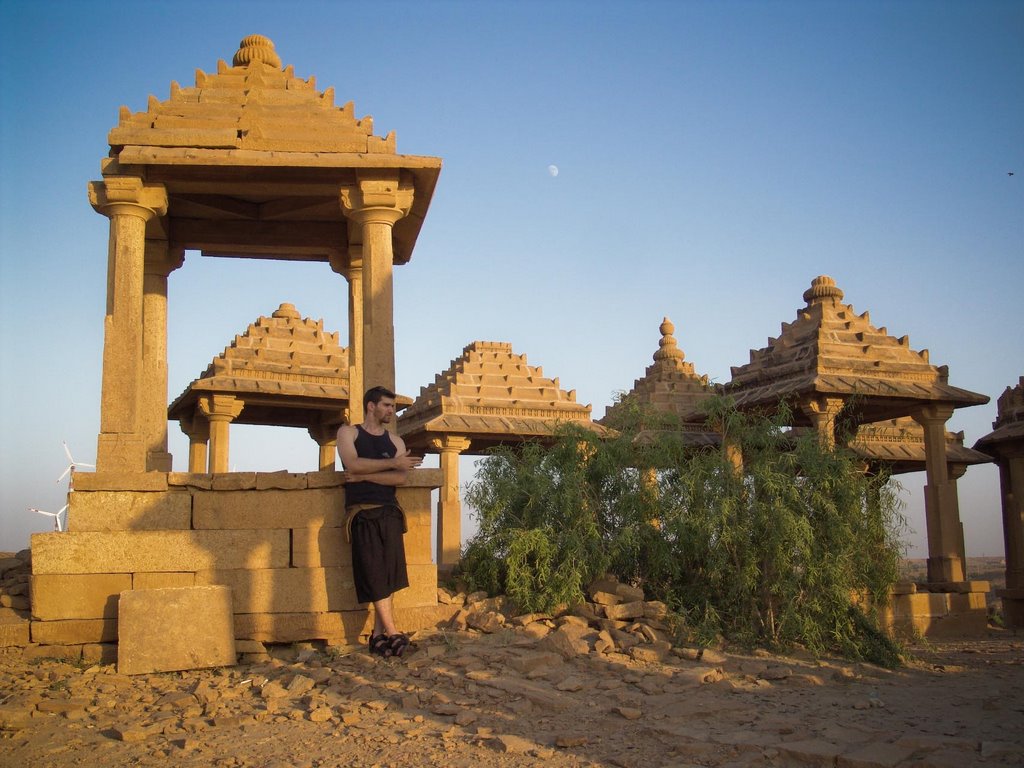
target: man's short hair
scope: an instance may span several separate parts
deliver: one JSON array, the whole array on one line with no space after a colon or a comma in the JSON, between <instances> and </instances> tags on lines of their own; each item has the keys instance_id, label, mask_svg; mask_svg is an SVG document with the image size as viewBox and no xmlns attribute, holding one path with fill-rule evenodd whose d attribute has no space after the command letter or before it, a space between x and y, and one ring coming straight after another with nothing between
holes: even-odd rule
<instances>
[{"instance_id":1,"label":"man's short hair","mask_svg":"<svg viewBox=\"0 0 1024 768\"><path fill-rule=\"evenodd\" d=\"M378 404L382 398L396 399L396 394L385 387L381 386L375 386L366 391L363 401L364 410L369 403Z\"/></svg>"}]
</instances>

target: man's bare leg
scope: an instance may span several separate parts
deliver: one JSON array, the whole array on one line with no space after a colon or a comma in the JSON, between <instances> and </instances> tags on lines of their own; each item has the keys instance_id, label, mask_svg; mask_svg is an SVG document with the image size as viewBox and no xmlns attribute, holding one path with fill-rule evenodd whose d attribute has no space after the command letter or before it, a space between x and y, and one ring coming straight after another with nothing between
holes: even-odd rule
<instances>
[{"instance_id":1,"label":"man's bare leg","mask_svg":"<svg viewBox=\"0 0 1024 768\"><path fill-rule=\"evenodd\" d=\"M397 634L397 630L394 623L392 607L392 595L385 598L373 602L375 617L373 635L377 635L384 634L389 636Z\"/></svg>"}]
</instances>

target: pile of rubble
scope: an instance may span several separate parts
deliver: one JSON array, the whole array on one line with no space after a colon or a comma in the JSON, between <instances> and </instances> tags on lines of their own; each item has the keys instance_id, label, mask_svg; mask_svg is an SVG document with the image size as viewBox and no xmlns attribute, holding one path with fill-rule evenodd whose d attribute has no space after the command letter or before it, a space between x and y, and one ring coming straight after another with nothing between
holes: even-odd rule
<instances>
[{"instance_id":1,"label":"pile of rubble","mask_svg":"<svg viewBox=\"0 0 1024 768\"><path fill-rule=\"evenodd\" d=\"M567 660L579 655L620 653L640 662L663 662L671 655L693 660L701 659L713 663L720 655L715 650L689 647L673 643L673 633L666 621L669 612L665 602L646 600L643 589L619 582L614 576L607 575L591 584L588 590L589 601L548 614L536 613L518 614L512 601L505 596L490 598L483 592L453 594L441 587L438 591L439 603L461 606L447 626L453 630L490 634L513 629L529 638L541 641L540 646L556 653Z\"/></svg>"},{"instance_id":2,"label":"pile of rubble","mask_svg":"<svg viewBox=\"0 0 1024 768\"><path fill-rule=\"evenodd\" d=\"M29 643L31 610L29 593L31 572L31 553L29 548L15 553L0 552L0 647L15 646L24 646Z\"/></svg>"}]
</instances>

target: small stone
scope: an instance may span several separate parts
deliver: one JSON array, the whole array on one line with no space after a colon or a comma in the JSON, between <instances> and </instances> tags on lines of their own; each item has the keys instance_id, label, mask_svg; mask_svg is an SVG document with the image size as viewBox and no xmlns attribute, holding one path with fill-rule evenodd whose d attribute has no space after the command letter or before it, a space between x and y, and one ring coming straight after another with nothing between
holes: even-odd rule
<instances>
[{"instance_id":1,"label":"small stone","mask_svg":"<svg viewBox=\"0 0 1024 768\"><path fill-rule=\"evenodd\" d=\"M616 712L624 718L628 720L639 720L642 716L642 710L638 708L626 707L617 707L612 710Z\"/></svg>"}]
</instances>

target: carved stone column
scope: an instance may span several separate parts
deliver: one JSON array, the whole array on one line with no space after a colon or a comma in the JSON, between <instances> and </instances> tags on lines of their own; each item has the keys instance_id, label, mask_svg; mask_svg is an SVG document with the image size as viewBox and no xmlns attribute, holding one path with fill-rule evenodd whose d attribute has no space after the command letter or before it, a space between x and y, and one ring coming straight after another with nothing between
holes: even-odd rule
<instances>
[{"instance_id":1,"label":"carved stone column","mask_svg":"<svg viewBox=\"0 0 1024 768\"><path fill-rule=\"evenodd\" d=\"M317 443L319 447L319 470L324 471L332 471L336 468L335 461L335 455L337 448L337 427L325 425L319 425L308 428L308 433Z\"/></svg>"},{"instance_id":2,"label":"carved stone column","mask_svg":"<svg viewBox=\"0 0 1024 768\"><path fill-rule=\"evenodd\" d=\"M459 454L469 449L471 442L466 436L445 435L431 440L431 446L440 452L440 466L442 473L442 484L439 492L437 528L437 563L439 572L450 572L459 561L461 549L461 505L459 475Z\"/></svg>"},{"instance_id":3,"label":"carved stone column","mask_svg":"<svg viewBox=\"0 0 1024 768\"><path fill-rule=\"evenodd\" d=\"M954 495L956 490L949 477L946 458L946 447L945 426L953 411L953 405L938 403L919 407L912 415L915 421L922 426L924 434L927 482L924 490L928 546L928 582L934 583L964 582L964 569L961 557L961 527Z\"/></svg>"},{"instance_id":4,"label":"carved stone column","mask_svg":"<svg viewBox=\"0 0 1024 768\"><path fill-rule=\"evenodd\" d=\"M210 425L205 416L198 412L188 419L181 417L179 424L182 431L189 439L188 472L201 474L208 472L208 445L210 437Z\"/></svg>"},{"instance_id":5,"label":"carved stone column","mask_svg":"<svg viewBox=\"0 0 1024 768\"><path fill-rule=\"evenodd\" d=\"M811 421L819 436L822 445L831 450L835 448L836 441L835 430L837 417L844 405L844 399L840 397L817 396L812 399L800 404L801 410Z\"/></svg>"},{"instance_id":6,"label":"carved stone column","mask_svg":"<svg viewBox=\"0 0 1024 768\"><path fill-rule=\"evenodd\" d=\"M167 301L168 275L184 263L184 248L171 248L164 240L146 240L143 293L143 356L141 418L146 445L146 471L170 472L172 468L172 456L168 451L167 404L168 373L167 362Z\"/></svg>"},{"instance_id":7,"label":"carved stone column","mask_svg":"<svg viewBox=\"0 0 1024 768\"><path fill-rule=\"evenodd\" d=\"M342 188L340 194L341 203L345 216L362 228L362 336L361 363L354 366L361 371L363 387L382 386L395 390L395 365L393 311L393 225L409 213L415 194L411 183L403 181L398 171L362 172L356 185ZM358 392L361 409L362 392Z\"/></svg>"},{"instance_id":8,"label":"carved stone column","mask_svg":"<svg viewBox=\"0 0 1024 768\"><path fill-rule=\"evenodd\" d=\"M147 446L143 416L144 389L143 364L143 307L146 222L167 212L167 196L163 185L145 185L139 177L112 177L89 185L89 199L93 208L109 218L107 302L104 326L104 341L100 423L97 452L97 471L144 472L147 468Z\"/></svg>"},{"instance_id":9,"label":"carved stone column","mask_svg":"<svg viewBox=\"0 0 1024 768\"><path fill-rule=\"evenodd\" d=\"M344 275L348 283L349 367L349 423L361 423L363 416L363 404L362 399L365 392L362 373L363 353L363 305L364 301L362 277L363 263L363 245L349 242L347 264L337 263L333 259L331 264L334 271Z\"/></svg>"},{"instance_id":10,"label":"carved stone column","mask_svg":"<svg viewBox=\"0 0 1024 768\"><path fill-rule=\"evenodd\" d=\"M209 423L209 473L229 472L229 424L242 413L244 403L233 395L221 394L213 394L199 397L197 403L199 410Z\"/></svg>"}]
</instances>

